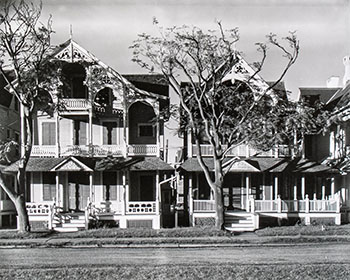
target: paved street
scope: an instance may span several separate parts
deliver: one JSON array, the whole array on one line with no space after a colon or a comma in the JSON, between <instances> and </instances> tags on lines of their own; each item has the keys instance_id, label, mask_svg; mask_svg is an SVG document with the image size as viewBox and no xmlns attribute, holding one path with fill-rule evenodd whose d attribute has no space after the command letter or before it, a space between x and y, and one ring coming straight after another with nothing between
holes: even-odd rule
<instances>
[{"instance_id":1,"label":"paved street","mask_svg":"<svg viewBox=\"0 0 350 280\"><path fill-rule=\"evenodd\" d=\"M178 264L186 265L203 264L228 264L230 263L239 264L317 264L321 263L328 264L350 264L349 252L350 250L350 244L312 244L308 245L256 247L226 248L141 248L59 248L58 249L48 248L0 249L0 269L13 268L47 267L94 266L133 265Z\"/></svg>"}]
</instances>

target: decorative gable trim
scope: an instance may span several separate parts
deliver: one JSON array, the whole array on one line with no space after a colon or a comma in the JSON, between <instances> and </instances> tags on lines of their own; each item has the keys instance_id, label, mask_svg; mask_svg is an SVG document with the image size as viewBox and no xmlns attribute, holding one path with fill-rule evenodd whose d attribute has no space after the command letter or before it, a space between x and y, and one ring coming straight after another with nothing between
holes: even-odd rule
<instances>
[{"instance_id":1,"label":"decorative gable trim","mask_svg":"<svg viewBox=\"0 0 350 280\"><path fill-rule=\"evenodd\" d=\"M71 171L75 172L80 171L85 171L92 172L93 170L86 165L80 161L73 157L71 157L66 159L51 169L50 171Z\"/></svg>"}]
</instances>

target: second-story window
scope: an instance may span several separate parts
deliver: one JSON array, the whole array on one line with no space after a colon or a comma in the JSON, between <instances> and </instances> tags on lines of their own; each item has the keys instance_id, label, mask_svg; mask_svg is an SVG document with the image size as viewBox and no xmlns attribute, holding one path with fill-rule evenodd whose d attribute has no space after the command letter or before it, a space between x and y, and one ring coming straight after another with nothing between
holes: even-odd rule
<instances>
[{"instance_id":1,"label":"second-story window","mask_svg":"<svg viewBox=\"0 0 350 280\"><path fill-rule=\"evenodd\" d=\"M151 124L145 123L147 124L138 124L138 137L154 137L155 135L155 129L153 125Z\"/></svg>"},{"instance_id":2,"label":"second-story window","mask_svg":"<svg viewBox=\"0 0 350 280\"><path fill-rule=\"evenodd\" d=\"M56 126L54 122L43 122L42 125L42 145L55 145L56 143Z\"/></svg>"},{"instance_id":3,"label":"second-story window","mask_svg":"<svg viewBox=\"0 0 350 280\"><path fill-rule=\"evenodd\" d=\"M117 144L117 123L115 122L103 122L103 144L106 145L113 145Z\"/></svg>"}]
</instances>

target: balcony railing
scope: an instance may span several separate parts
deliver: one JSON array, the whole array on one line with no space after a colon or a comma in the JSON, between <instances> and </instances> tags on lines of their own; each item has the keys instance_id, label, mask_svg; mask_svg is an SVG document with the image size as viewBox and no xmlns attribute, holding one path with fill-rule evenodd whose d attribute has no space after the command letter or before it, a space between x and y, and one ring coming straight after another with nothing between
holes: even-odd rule
<instances>
[{"instance_id":1,"label":"balcony railing","mask_svg":"<svg viewBox=\"0 0 350 280\"><path fill-rule=\"evenodd\" d=\"M60 100L62 100L62 106L64 110L86 110L90 108L91 107L88 100L83 98L65 98Z\"/></svg>"},{"instance_id":2,"label":"balcony railing","mask_svg":"<svg viewBox=\"0 0 350 280\"><path fill-rule=\"evenodd\" d=\"M51 214L54 204L54 202L50 201L46 202L36 202L38 203L32 202L27 202L26 204L26 208L29 216L43 216L41 215L47 216Z\"/></svg>"},{"instance_id":3,"label":"balcony railing","mask_svg":"<svg viewBox=\"0 0 350 280\"><path fill-rule=\"evenodd\" d=\"M194 200L193 203L193 211L196 212L214 212L215 210L215 201L213 200Z\"/></svg>"},{"instance_id":4,"label":"balcony railing","mask_svg":"<svg viewBox=\"0 0 350 280\"><path fill-rule=\"evenodd\" d=\"M37 145L33 145L32 150L32 156L41 157L71 156L93 156L97 157L112 156L122 156L124 157L128 155L133 156L158 156L158 146L156 145L96 145L67 145L59 147L55 145L47 146Z\"/></svg>"},{"instance_id":5,"label":"balcony railing","mask_svg":"<svg viewBox=\"0 0 350 280\"><path fill-rule=\"evenodd\" d=\"M0 211L10 211L15 210L15 207L11 200L0 200Z\"/></svg>"},{"instance_id":6,"label":"balcony railing","mask_svg":"<svg viewBox=\"0 0 350 280\"><path fill-rule=\"evenodd\" d=\"M128 154L132 156L134 155L147 156L156 156L157 154L158 149L157 145L134 145L134 144L128 146Z\"/></svg>"},{"instance_id":7,"label":"balcony railing","mask_svg":"<svg viewBox=\"0 0 350 280\"><path fill-rule=\"evenodd\" d=\"M55 157L57 153L57 149L56 145L42 145L38 146L33 144L31 154L32 156L45 157Z\"/></svg>"},{"instance_id":8,"label":"balcony railing","mask_svg":"<svg viewBox=\"0 0 350 280\"><path fill-rule=\"evenodd\" d=\"M239 146L232 148L227 154L227 156L235 156L244 157L248 156L269 157L274 157L276 156L281 157L285 157L290 156L290 150L288 146L286 145L280 145L276 148L268 151L259 151L251 147L247 147L247 145L239 145ZM212 156L213 154L213 150L211 145L205 144L201 144L203 145L200 145L202 155L205 156ZM193 156L197 155L197 149L196 145L193 145ZM223 148L226 149L226 145L223 145Z\"/></svg>"},{"instance_id":9,"label":"balcony railing","mask_svg":"<svg viewBox=\"0 0 350 280\"><path fill-rule=\"evenodd\" d=\"M132 202L128 202L127 205L127 213L130 214L155 214L157 211L157 205L156 201L134 201Z\"/></svg>"}]
</instances>

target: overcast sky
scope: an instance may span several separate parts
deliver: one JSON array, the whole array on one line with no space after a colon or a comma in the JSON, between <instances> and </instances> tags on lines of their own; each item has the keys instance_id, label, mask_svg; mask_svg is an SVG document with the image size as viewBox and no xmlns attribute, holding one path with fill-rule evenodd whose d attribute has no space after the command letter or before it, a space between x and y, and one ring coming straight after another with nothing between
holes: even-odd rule
<instances>
[{"instance_id":1,"label":"overcast sky","mask_svg":"<svg viewBox=\"0 0 350 280\"><path fill-rule=\"evenodd\" d=\"M299 59L284 79L287 87L296 97L299 87L324 87L328 78L333 75L342 77L344 73L342 58L350 53L350 0L212 0L100 0L43 0L43 19L47 18L50 13L53 17L53 27L56 32L53 37L53 44L60 44L69 38L69 25L73 25L73 39L117 71L123 74L130 73L141 73L142 71L135 63L131 62L131 52L128 48L137 37L138 32L155 33L155 28L152 24L152 18L156 17L161 25L165 27L176 25L195 25L203 29L215 29L215 20L221 20L225 28L239 27L241 39L237 45L238 49L244 53L247 61L252 62L258 58L255 49L254 43L265 41L265 35L272 32L284 37L290 31L296 31L301 44L301 50ZM283 62L276 52L271 52L263 77L267 80L276 79Z\"/></svg>"}]
</instances>

